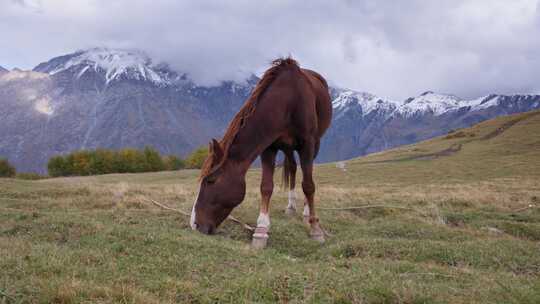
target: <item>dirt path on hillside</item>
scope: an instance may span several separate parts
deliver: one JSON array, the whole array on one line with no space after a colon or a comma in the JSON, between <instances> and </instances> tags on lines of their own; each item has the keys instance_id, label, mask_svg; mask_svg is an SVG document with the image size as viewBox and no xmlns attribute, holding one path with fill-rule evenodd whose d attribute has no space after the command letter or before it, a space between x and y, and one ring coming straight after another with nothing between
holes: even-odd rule
<instances>
[{"instance_id":1,"label":"dirt path on hillside","mask_svg":"<svg viewBox=\"0 0 540 304\"><path fill-rule=\"evenodd\" d=\"M534 113L530 113L523 115L524 116L509 121L503 124L498 128L482 137L480 140L487 140L491 139L500 135L504 132L509 129L516 124L520 122L540 114L540 112L532 112Z\"/></svg>"},{"instance_id":2,"label":"dirt path on hillside","mask_svg":"<svg viewBox=\"0 0 540 304\"><path fill-rule=\"evenodd\" d=\"M449 156L454 154L458 152L462 149L462 143L457 143L459 144L454 144L447 148L443 150L431 153L416 155L395 159L376 161L365 162L362 164L367 164L386 163L406 161L415 160L429 160L437 158L443 156Z\"/></svg>"},{"instance_id":3,"label":"dirt path on hillside","mask_svg":"<svg viewBox=\"0 0 540 304\"><path fill-rule=\"evenodd\" d=\"M518 123L540 114L540 110L539 112L535 112L526 114L518 118L509 121L504 123L499 127L495 130L485 135L478 139L474 138L462 141L461 143L456 143L451 145L450 147L436 152L424 154L410 156L396 159L376 161L366 162L363 164L384 163L397 162L415 160L430 160L435 159L441 157L450 156L455 154L460 151L464 145L474 141L480 141L489 140L494 138L500 135Z\"/></svg>"}]
</instances>

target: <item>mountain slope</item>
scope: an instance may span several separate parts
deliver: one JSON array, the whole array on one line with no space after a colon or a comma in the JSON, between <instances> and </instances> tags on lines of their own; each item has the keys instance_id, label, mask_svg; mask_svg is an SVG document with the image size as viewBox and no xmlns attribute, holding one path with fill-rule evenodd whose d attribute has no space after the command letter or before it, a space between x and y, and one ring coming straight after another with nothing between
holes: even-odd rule
<instances>
[{"instance_id":1,"label":"mountain slope","mask_svg":"<svg viewBox=\"0 0 540 304\"><path fill-rule=\"evenodd\" d=\"M183 156L199 146L204 145L213 137L220 137L230 120L248 97L258 79L254 76L243 82L224 82L217 86L209 87L201 86L192 81L187 74L173 70L165 63L155 63L142 51L94 48L54 58L38 65L31 71L14 70L0 73L0 156L6 157L21 171L37 171L45 174L45 165L50 156L81 149L134 147L141 148L146 145L152 145L164 154L177 154ZM332 87L331 91L334 113L332 125L323 139L317 161L322 162L346 159L426 139L494 117L540 108L540 95L491 95L471 100L465 100L455 96L428 92L404 101L395 101L364 92Z\"/></svg>"},{"instance_id":2,"label":"mountain slope","mask_svg":"<svg viewBox=\"0 0 540 304\"><path fill-rule=\"evenodd\" d=\"M92 49L87 51L59 57L37 66L33 72L10 72L0 76L0 103L4 109L0 114L0 154L8 157L20 171L38 171L44 173L46 161L51 155L65 153L73 150L103 147L112 148L154 146L163 153L185 155L202 144L206 144L209 138L221 136L221 132L245 99L254 84L253 79L243 83L226 82L214 87L197 86L184 75L179 75L163 65L156 65L139 53L114 50Z\"/></svg>"},{"instance_id":3,"label":"mountain slope","mask_svg":"<svg viewBox=\"0 0 540 304\"><path fill-rule=\"evenodd\" d=\"M5 73L9 71L1 66L0 67L0 73Z\"/></svg>"},{"instance_id":4,"label":"mountain slope","mask_svg":"<svg viewBox=\"0 0 540 304\"><path fill-rule=\"evenodd\" d=\"M540 95L491 95L471 100L462 99L453 95L441 94L428 91L416 97L410 98L402 102L391 101L365 93L360 93L349 90L333 90L334 106L334 115L332 126L322 141L319 161L330 161L338 159L349 159L354 157L387 149L401 145L413 143L444 134L453 129L467 127L479 122L499 116L529 111L540 108Z\"/></svg>"},{"instance_id":5,"label":"mountain slope","mask_svg":"<svg viewBox=\"0 0 540 304\"><path fill-rule=\"evenodd\" d=\"M407 145L347 161L345 166L350 174L365 174L370 177L369 182L391 182L395 180L409 180L419 183L463 181L474 181L515 176L524 176L537 177L540 171L540 110L499 117L479 123L471 127L456 130L439 137L413 144Z\"/></svg>"}]
</instances>

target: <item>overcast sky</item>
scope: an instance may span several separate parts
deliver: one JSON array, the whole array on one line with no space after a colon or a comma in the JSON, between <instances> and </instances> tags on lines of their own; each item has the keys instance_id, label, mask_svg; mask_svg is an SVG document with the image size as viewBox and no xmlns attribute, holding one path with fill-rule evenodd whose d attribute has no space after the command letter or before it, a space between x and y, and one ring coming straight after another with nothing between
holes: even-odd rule
<instances>
[{"instance_id":1,"label":"overcast sky","mask_svg":"<svg viewBox=\"0 0 540 304\"><path fill-rule=\"evenodd\" d=\"M540 5L538 0L486 0L332 1L324 0L296 1L106 0L0 0L0 66L28 69L52 57L89 47L102 46L143 50L157 61L166 61L176 69L187 72L201 84L214 84L225 79L241 79L253 71L261 73L272 58L290 54L300 61L301 65L319 71L334 85L360 90L399 100L430 90L466 97L475 97L491 93L540 93Z\"/></svg>"}]
</instances>

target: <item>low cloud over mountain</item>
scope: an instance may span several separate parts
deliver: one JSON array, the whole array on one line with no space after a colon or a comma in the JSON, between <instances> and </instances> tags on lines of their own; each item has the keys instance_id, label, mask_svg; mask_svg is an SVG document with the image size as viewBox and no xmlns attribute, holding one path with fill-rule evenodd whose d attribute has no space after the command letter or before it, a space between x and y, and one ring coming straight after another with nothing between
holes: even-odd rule
<instances>
[{"instance_id":1,"label":"low cloud over mountain","mask_svg":"<svg viewBox=\"0 0 540 304\"><path fill-rule=\"evenodd\" d=\"M35 63L73 50L105 45L119 48L142 49L158 61L168 62L174 69L183 71L200 85L218 85L225 80L240 81L255 71L260 71L274 57L292 54L305 66L317 70L339 86L370 91L397 100L402 100L428 88L438 92L449 92L467 98L490 94L540 94L540 32L540 13L538 0L495 1L487 0L425 1L421 0L401 1L311 1L307 3L300 1L188 1L92 0L82 1L60 0L0 0L0 35L5 42L0 49L0 62L7 68L19 67L30 69Z\"/></svg>"}]
</instances>

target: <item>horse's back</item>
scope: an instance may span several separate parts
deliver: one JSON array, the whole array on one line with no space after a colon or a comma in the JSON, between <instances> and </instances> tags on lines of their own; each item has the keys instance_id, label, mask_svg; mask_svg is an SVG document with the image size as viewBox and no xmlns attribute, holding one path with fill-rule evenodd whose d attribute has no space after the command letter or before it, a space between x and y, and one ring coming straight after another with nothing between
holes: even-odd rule
<instances>
[{"instance_id":1,"label":"horse's back","mask_svg":"<svg viewBox=\"0 0 540 304\"><path fill-rule=\"evenodd\" d=\"M273 144L275 148L282 149L298 148L298 144L308 141L313 141L318 146L320 139L330 125L332 117L332 107L327 84L324 78L312 70L302 69L295 65L283 66L272 84L265 92L263 98L268 101L259 103L260 110L266 114L266 125L272 125L281 130Z\"/></svg>"},{"instance_id":2,"label":"horse's back","mask_svg":"<svg viewBox=\"0 0 540 304\"><path fill-rule=\"evenodd\" d=\"M330 125L332 118L332 109L331 98L330 98L328 85L325 79L318 73L312 70L306 69L302 69L304 73L308 78L314 91L315 99L315 105L317 118L318 132L318 137L321 138Z\"/></svg>"}]
</instances>

